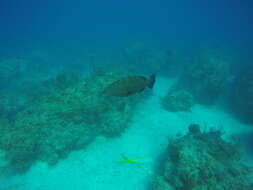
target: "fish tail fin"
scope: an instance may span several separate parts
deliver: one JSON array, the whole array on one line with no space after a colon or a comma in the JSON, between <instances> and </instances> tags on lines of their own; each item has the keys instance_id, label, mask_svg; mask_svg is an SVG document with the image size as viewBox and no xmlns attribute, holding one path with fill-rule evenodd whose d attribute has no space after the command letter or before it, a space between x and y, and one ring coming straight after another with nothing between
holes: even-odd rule
<instances>
[{"instance_id":1,"label":"fish tail fin","mask_svg":"<svg viewBox=\"0 0 253 190\"><path fill-rule=\"evenodd\" d=\"M153 74L147 79L147 86L152 89L156 80L156 76L157 75Z\"/></svg>"}]
</instances>

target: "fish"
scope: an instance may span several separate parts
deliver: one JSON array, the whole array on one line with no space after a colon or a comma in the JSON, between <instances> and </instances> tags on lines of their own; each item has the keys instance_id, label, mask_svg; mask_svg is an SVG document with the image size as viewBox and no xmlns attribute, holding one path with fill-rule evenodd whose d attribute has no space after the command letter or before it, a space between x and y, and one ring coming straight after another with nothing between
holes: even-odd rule
<instances>
[{"instance_id":1,"label":"fish","mask_svg":"<svg viewBox=\"0 0 253 190\"><path fill-rule=\"evenodd\" d=\"M156 75L154 74L152 74L152 75L148 77L140 76L130 76L124 77L114 82L109 85L103 90L103 94L111 96L121 97L125 97L138 93L142 92L146 87L152 89L155 83L156 79Z\"/></svg>"},{"instance_id":2,"label":"fish","mask_svg":"<svg viewBox=\"0 0 253 190\"><path fill-rule=\"evenodd\" d=\"M122 160L121 160L116 163L121 164L141 164L149 162L149 160L141 158L129 158L126 156L122 154L122 156L121 154Z\"/></svg>"}]
</instances>

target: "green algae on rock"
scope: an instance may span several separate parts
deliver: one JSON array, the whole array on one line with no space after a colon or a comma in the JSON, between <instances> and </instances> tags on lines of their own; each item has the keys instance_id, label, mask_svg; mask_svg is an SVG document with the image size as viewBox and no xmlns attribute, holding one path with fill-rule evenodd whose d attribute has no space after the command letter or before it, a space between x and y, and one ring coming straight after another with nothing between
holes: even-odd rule
<instances>
[{"instance_id":1,"label":"green algae on rock","mask_svg":"<svg viewBox=\"0 0 253 190\"><path fill-rule=\"evenodd\" d=\"M228 63L221 58L210 54L205 54L198 56L194 59L186 66L182 75L176 83L174 87L178 89L182 89L191 93L195 101L200 104L209 105L215 104L217 100L223 92L226 86L228 80L229 74L229 68Z\"/></svg>"},{"instance_id":2,"label":"green algae on rock","mask_svg":"<svg viewBox=\"0 0 253 190\"><path fill-rule=\"evenodd\" d=\"M184 90L177 90L171 89L168 94L164 97L161 100L162 105L166 110L175 112L180 111L191 111L191 108L194 104L194 100L192 94Z\"/></svg>"},{"instance_id":3,"label":"green algae on rock","mask_svg":"<svg viewBox=\"0 0 253 190\"><path fill-rule=\"evenodd\" d=\"M5 150L5 158L9 164L5 167L18 172L26 171L35 161L42 161L46 162L50 165L54 165L61 159L65 158L71 151L83 148L98 135L104 135L109 137L116 136L123 132L127 127L133 114L135 105L139 102L140 97L146 96L145 94L137 95L122 99L111 97L101 96L101 91L109 84L123 76L123 73L112 73L108 72L101 75L92 76L81 80L72 86L57 88L48 95L42 95L38 100L33 102L24 110L20 112L12 126L2 126L0 129L1 134L0 141L0 149Z\"/></svg>"},{"instance_id":4,"label":"green algae on rock","mask_svg":"<svg viewBox=\"0 0 253 190\"><path fill-rule=\"evenodd\" d=\"M170 141L167 152L167 155L165 159L165 163L160 163L163 167L158 176L156 176L152 185L152 190L228 190L236 190L240 189L245 190L250 190L252 185L249 178L252 169L241 163L241 155L234 145L225 141L221 137L221 132L219 131L212 130L208 132L201 132L198 125L194 124L189 126L189 133L182 137Z\"/></svg>"},{"instance_id":5,"label":"green algae on rock","mask_svg":"<svg viewBox=\"0 0 253 190\"><path fill-rule=\"evenodd\" d=\"M253 123L253 74L253 67L248 67L250 68L247 68L241 72L239 74L236 78L233 84L233 88L231 91L232 96L231 97L231 103L233 110L239 118L246 122Z\"/></svg>"}]
</instances>

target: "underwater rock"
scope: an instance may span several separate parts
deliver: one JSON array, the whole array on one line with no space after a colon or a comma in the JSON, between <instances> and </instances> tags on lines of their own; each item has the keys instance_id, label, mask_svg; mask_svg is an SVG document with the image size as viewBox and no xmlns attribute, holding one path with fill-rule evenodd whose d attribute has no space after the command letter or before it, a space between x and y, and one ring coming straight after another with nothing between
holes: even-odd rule
<instances>
[{"instance_id":1,"label":"underwater rock","mask_svg":"<svg viewBox=\"0 0 253 190\"><path fill-rule=\"evenodd\" d=\"M11 120L15 120L14 119L17 113L24 109L28 101L28 97L27 97L23 94L24 95L17 94L19 93L10 92L2 90L2 94L0 96L0 121L1 119L2 118Z\"/></svg>"},{"instance_id":2,"label":"underwater rock","mask_svg":"<svg viewBox=\"0 0 253 190\"><path fill-rule=\"evenodd\" d=\"M233 86L231 93L232 94L230 102L233 108L233 110L239 118L243 119L243 120L248 122L253 123L253 74L253 67L250 67L240 73L236 78L234 83L232 84Z\"/></svg>"},{"instance_id":3,"label":"underwater rock","mask_svg":"<svg viewBox=\"0 0 253 190\"><path fill-rule=\"evenodd\" d=\"M166 109L166 110L175 112L180 111L191 111L191 108L194 104L194 100L192 94L184 90L171 90L165 97L161 99L162 106Z\"/></svg>"},{"instance_id":4,"label":"underwater rock","mask_svg":"<svg viewBox=\"0 0 253 190\"><path fill-rule=\"evenodd\" d=\"M96 136L101 135L111 137L119 135L127 128L134 111L135 106L141 97L145 97L145 93L139 94L125 98L118 98L101 96L102 90L114 81L130 73L110 73L105 75L93 76L80 80L75 84L71 82L72 86L64 85L60 88L56 88L51 94L46 95L44 94L35 101L31 102L23 111L19 112L14 122L11 126L3 125L0 129L0 147L5 153L5 158L9 165L5 168L18 172L25 172L34 163L38 160L46 162L50 165L56 164L60 159L64 159L71 151L83 148L93 140ZM60 77L60 81L66 81L64 77Z\"/></svg>"},{"instance_id":5,"label":"underwater rock","mask_svg":"<svg viewBox=\"0 0 253 190\"><path fill-rule=\"evenodd\" d=\"M64 89L75 86L77 84L80 82L80 78L77 74L73 73L61 72L59 72L55 77L54 79L50 79L46 81L44 81L44 85L45 84L47 83L47 87L50 87L56 89Z\"/></svg>"},{"instance_id":6,"label":"underwater rock","mask_svg":"<svg viewBox=\"0 0 253 190\"><path fill-rule=\"evenodd\" d=\"M194 99L197 103L210 105L215 103L220 96L224 90L229 76L229 70L228 63L219 57L213 56L208 54L204 55L198 57L194 60L188 64L182 75L179 79L175 86L179 88L183 89L189 92L193 95Z\"/></svg>"},{"instance_id":7,"label":"underwater rock","mask_svg":"<svg viewBox=\"0 0 253 190\"><path fill-rule=\"evenodd\" d=\"M209 190L250 190L251 184L249 176L253 170L240 162L242 156L241 155L234 145L225 141L221 137L222 132L213 130L206 132L200 132L199 126L195 124L189 125L189 133L176 139L170 141L168 146L167 157L165 163L160 163L163 167L160 175L155 177L152 187L153 190L198 190L202 189Z\"/></svg>"}]
</instances>

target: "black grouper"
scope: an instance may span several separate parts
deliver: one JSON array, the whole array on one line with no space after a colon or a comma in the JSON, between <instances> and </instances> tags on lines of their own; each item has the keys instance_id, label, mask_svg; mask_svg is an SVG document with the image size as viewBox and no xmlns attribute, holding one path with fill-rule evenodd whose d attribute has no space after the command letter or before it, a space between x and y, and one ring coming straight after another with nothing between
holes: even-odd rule
<instances>
[{"instance_id":1,"label":"black grouper","mask_svg":"<svg viewBox=\"0 0 253 190\"><path fill-rule=\"evenodd\" d=\"M126 97L143 91L146 87L153 88L156 78L156 77L154 74L149 77L137 76L128 76L120 79L107 86L103 91L103 94L111 96L124 97Z\"/></svg>"}]
</instances>

